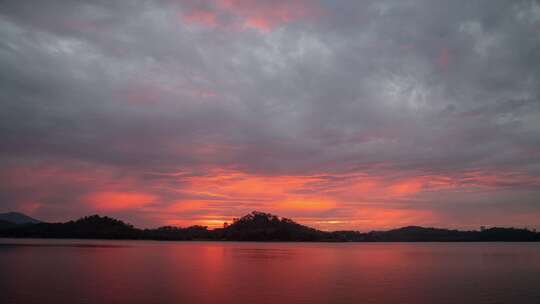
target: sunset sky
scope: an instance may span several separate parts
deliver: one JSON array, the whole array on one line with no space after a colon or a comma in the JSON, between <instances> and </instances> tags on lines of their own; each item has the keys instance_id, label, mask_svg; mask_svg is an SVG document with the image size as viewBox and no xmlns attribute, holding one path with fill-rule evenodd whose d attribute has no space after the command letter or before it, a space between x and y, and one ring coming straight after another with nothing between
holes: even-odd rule
<instances>
[{"instance_id":1,"label":"sunset sky","mask_svg":"<svg viewBox=\"0 0 540 304\"><path fill-rule=\"evenodd\" d=\"M323 230L353 229L362 231L414 225L475 229L482 225L540 228L540 1L478 0L390 0L243 0L5 1L0 4L0 212L18 211L46 221L64 221L95 213L116 217L140 227L203 225L215 227L254 210L274 213Z\"/></svg>"}]
</instances>

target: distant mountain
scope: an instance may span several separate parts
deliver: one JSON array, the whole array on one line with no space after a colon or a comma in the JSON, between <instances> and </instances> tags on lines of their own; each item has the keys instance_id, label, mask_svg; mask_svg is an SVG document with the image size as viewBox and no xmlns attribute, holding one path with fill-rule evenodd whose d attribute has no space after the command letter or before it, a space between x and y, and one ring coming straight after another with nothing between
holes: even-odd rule
<instances>
[{"instance_id":1,"label":"distant mountain","mask_svg":"<svg viewBox=\"0 0 540 304\"><path fill-rule=\"evenodd\" d=\"M439 241L465 241L472 240L476 237L469 232L465 231L421 227L417 226L410 226L381 232L371 232L367 234L367 240L372 241L382 241L397 242L395 241L406 242Z\"/></svg>"},{"instance_id":2,"label":"distant mountain","mask_svg":"<svg viewBox=\"0 0 540 304\"><path fill-rule=\"evenodd\" d=\"M0 230L5 229L16 227L17 225L7 221L1 220L0 221Z\"/></svg>"},{"instance_id":3,"label":"distant mountain","mask_svg":"<svg viewBox=\"0 0 540 304\"><path fill-rule=\"evenodd\" d=\"M75 221L71 221L64 223L41 223L30 225L26 225L5 230L0 233L0 235L15 237L57 238L85 238L108 239L137 239L142 238L141 230L137 229L130 225L118 220L111 218L94 215L85 217Z\"/></svg>"},{"instance_id":4,"label":"distant mountain","mask_svg":"<svg viewBox=\"0 0 540 304\"><path fill-rule=\"evenodd\" d=\"M182 240L252 241L291 241L350 242L471 242L494 241L540 241L540 233L526 229L506 228L492 228L479 231L464 231L414 226L410 226L387 231L374 231L366 233L361 233L357 231L344 231L326 232L296 223L292 220L267 213L255 211L235 221L231 225L221 228L210 230L203 226L193 226L184 228L167 226L154 229L138 229L129 224L109 217L96 215L85 217L78 220L64 223L40 223L28 225L17 225L0 219L0 237L65 238L120 239Z\"/></svg>"},{"instance_id":5,"label":"distant mountain","mask_svg":"<svg viewBox=\"0 0 540 304\"><path fill-rule=\"evenodd\" d=\"M38 220L21 213L15 212L9 212L7 213L1 213L0 216L0 220L8 222L19 225L22 224L35 224L40 223L42 222Z\"/></svg>"}]
</instances>

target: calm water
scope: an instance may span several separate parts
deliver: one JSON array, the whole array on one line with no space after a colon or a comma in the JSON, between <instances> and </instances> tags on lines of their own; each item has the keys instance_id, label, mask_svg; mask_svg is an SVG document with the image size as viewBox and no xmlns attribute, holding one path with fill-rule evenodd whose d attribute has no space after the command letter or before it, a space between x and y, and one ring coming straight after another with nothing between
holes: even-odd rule
<instances>
[{"instance_id":1,"label":"calm water","mask_svg":"<svg viewBox=\"0 0 540 304\"><path fill-rule=\"evenodd\" d=\"M0 303L146 303L150 304L185 303L250 303L413 303L521 303L540 304L540 244L509 243L444 244L440 243L391 244L245 243L191 242L50 240L18 240L0 239Z\"/></svg>"}]
</instances>

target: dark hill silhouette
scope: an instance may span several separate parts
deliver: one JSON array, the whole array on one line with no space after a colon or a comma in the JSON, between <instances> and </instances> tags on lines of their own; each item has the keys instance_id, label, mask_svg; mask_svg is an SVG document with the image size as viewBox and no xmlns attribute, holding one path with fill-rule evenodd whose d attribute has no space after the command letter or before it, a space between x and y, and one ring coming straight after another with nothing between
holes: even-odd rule
<instances>
[{"instance_id":1,"label":"dark hill silhouette","mask_svg":"<svg viewBox=\"0 0 540 304\"><path fill-rule=\"evenodd\" d=\"M204 226L193 226L185 228L175 227L169 226L166 226L155 229L147 229L143 231L144 236L156 240L208 240L215 239L213 232L209 230Z\"/></svg>"},{"instance_id":2,"label":"dark hill silhouette","mask_svg":"<svg viewBox=\"0 0 540 304\"><path fill-rule=\"evenodd\" d=\"M431 228L427 228L415 226L409 226L383 232L371 232L367 234L367 241L407 242L451 242L456 241L460 242L479 241L540 241L540 234L525 229L505 228L492 228L479 231L465 231Z\"/></svg>"},{"instance_id":3,"label":"dark hill silhouette","mask_svg":"<svg viewBox=\"0 0 540 304\"><path fill-rule=\"evenodd\" d=\"M141 231L128 224L112 218L95 215L91 215L75 221L71 221L64 223L40 223L31 225L27 225L4 230L3 234L14 237L60 238L86 238L109 239L137 239L142 237Z\"/></svg>"},{"instance_id":4,"label":"dark hill silhouette","mask_svg":"<svg viewBox=\"0 0 540 304\"><path fill-rule=\"evenodd\" d=\"M6 213L0 213L0 220L12 223L17 225L26 224L35 224L40 223L42 222L38 220L21 213L15 212L10 212Z\"/></svg>"},{"instance_id":5,"label":"dark hill silhouette","mask_svg":"<svg viewBox=\"0 0 540 304\"><path fill-rule=\"evenodd\" d=\"M5 229L16 227L17 225L7 221L1 220L0 221L0 230Z\"/></svg>"},{"instance_id":6,"label":"dark hill silhouette","mask_svg":"<svg viewBox=\"0 0 540 304\"><path fill-rule=\"evenodd\" d=\"M465 241L474 240L475 235L467 231L450 230L446 229L431 228L427 228L416 226L410 226L401 228L382 232L371 232L367 234L367 240L372 241L402 241L406 242L423 241Z\"/></svg>"},{"instance_id":7,"label":"dark hill silhouette","mask_svg":"<svg viewBox=\"0 0 540 304\"><path fill-rule=\"evenodd\" d=\"M167 226L154 229L138 229L127 223L108 217L95 215L64 223L44 223L17 225L0 220L0 237L65 238L124 239L181 240L212 240L235 241L315 241L338 242L458 242L486 241L540 241L540 233L526 229L506 228L492 228L479 231L464 231L412 226L386 231L374 231L366 233L361 233L357 231L344 231L326 232L299 224L290 219L280 217L267 213L254 211L224 228L209 230L203 226L193 226L185 228Z\"/></svg>"},{"instance_id":8,"label":"dark hill silhouette","mask_svg":"<svg viewBox=\"0 0 540 304\"><path fill-rule=\"evenodd\" d=\"M287 218L281 218L272 214L255 211L235 221L228 227L221 229L216 229L216 233L218 234L218 238L227 240L252 241L314 241L328 239L330 238L330 233L317 230L297 223Z\"/></svg>"},{"instance_id":9,"label":"dark hill silhouette","mask_svg":"<svg viewBox=\"0 0 540 304\"><path fill-rule=\"evenodd\" d=\"M486 229L479 232L475 232L478 237L481 241L497 241L501 240L510 241L540 241L540 233L533 232L527 229L505 228L493 227L495 228Z\"/></svg>"}]
</instances>

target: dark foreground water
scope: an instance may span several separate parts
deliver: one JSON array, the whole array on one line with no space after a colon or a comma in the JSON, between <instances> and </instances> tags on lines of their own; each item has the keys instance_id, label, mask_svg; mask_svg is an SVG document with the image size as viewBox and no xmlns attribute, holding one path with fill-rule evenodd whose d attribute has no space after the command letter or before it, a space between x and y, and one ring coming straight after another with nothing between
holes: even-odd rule
<instances>
[{"instance_id":1,"label":"dark foreground water","mask_svg":"<svg viewBox=\"0 0 540 304\"><path fill-rule=\"evenodd\" d=\"M503 303L540 304L540 244L514 243L377 243L343 244L180 242L65 240L20 240L0 239L0 303L30 304L35 303L146 303L150 304L245 303L251 304L266 303L415 303Z\"/></svg>"}]
</instances>

